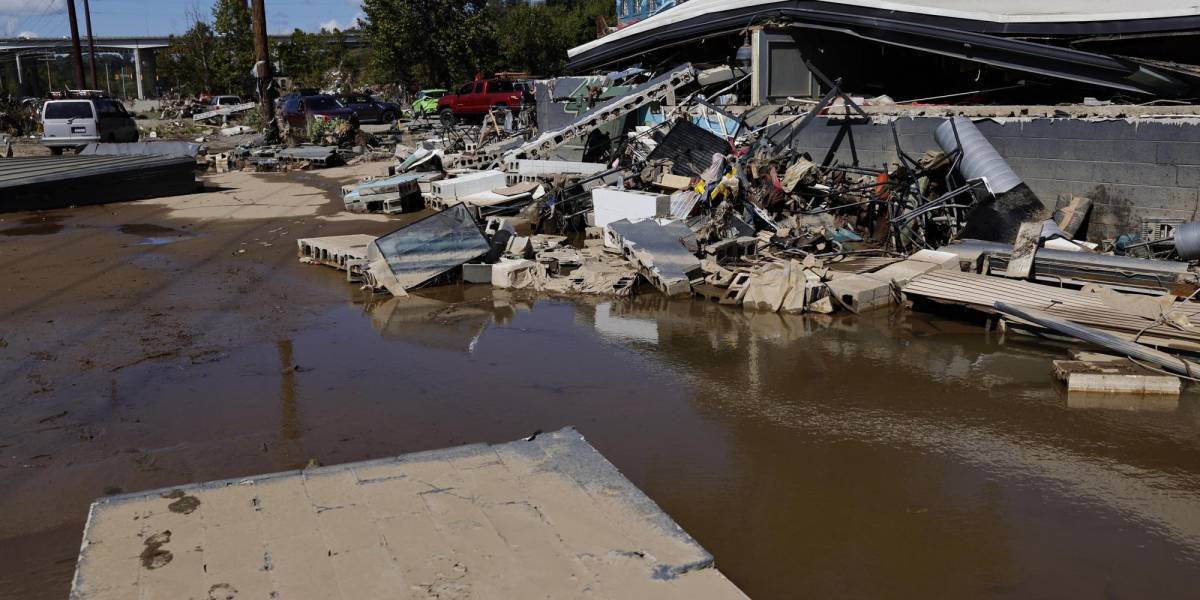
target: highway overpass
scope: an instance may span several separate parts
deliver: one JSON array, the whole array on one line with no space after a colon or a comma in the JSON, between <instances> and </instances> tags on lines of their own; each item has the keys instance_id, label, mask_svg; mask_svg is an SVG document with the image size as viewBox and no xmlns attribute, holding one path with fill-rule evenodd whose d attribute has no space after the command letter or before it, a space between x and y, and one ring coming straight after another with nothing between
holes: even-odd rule
<instances>
[{"instance_id":1,"label":"highway overpass","mask_svg":"<svg viewBox=\"0 0 1200 600\"><path fill-rule=\"evenodd\" d=\"M157 51L168 46L172 36L107 36L93 38L97 51L110 51L131 52L133 56L138 99L146 99L148 91L154 88L149 84L155 80L155 65ZM67 53L71 52L72 45L70 37L63 38L0 38L0 58L9 55L15 55L19 83L23 83L25 66L22 65L22 56ZM360 33L345 33L345 43L350 47L360 47L366 44ZM285 42L290 38L290 34L275 34L268 37L274 42ZM82 37L81 42L84 52L88 52L88 40Z\"/></svg>"}]
</instances>

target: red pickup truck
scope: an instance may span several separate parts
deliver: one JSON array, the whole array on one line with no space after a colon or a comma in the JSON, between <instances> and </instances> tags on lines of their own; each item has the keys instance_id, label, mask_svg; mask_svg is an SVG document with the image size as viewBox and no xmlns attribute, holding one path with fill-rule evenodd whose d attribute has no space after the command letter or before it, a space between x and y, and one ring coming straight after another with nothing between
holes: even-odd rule
<instances>
[{"instance_id":1,"label":"red pickup truck","mask_svg":"<svg viewBox=\"0 0 1200 600\"><path fill-rule=\"evenodd\" d=\"M443 96L438 101L437 109L443 123L452 124L457 120L468 117L481 117L493 108L506 108L518 113L523 105L532 105L533 99L532 88L527 82L508 79L498 79L494 78L470 82L461 86L456 93Z\"/></svg>"}]
</instances>

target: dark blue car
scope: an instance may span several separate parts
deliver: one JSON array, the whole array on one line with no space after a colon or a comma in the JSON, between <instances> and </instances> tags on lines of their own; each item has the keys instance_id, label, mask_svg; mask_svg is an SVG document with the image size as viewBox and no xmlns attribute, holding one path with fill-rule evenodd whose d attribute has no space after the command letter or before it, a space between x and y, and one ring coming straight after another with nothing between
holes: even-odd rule
<instances>
[{"instance_id":1,"label":"dark blue car","mask_svg":"<svg viewBox=\"0 0 1200 600\"><path fill-rule=\"evenodd\" d=\"M360 122L354 109L345 106L332 96L328 95L316 95L299 98L292 98L284 103L281 112L282 119L289 125L293 127L306 128L309 119L319 119L324 120L343 119L356 123Z\"/></svg>"},{"instance_id":2,"label":"dark blue car","mask_svg":"<svg viewBox=\"0 0 1200 600\"><path fill-rule=\"evenodd\" d=\"M368 122L389 123L395 120L401 113L400 107L392 103L380 101L367 94L350 93L341 95L337 98L346 106L354 110L361 122Z\"/></svg>"}]
</instances>

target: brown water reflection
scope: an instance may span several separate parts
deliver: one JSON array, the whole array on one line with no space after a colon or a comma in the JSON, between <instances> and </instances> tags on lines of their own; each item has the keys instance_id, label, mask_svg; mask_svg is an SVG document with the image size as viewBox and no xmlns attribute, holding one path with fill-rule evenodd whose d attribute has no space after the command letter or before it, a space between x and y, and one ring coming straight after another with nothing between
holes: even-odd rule
<instances>
[{"instance_id":1,"label":"brown water reflection","mask_svg":"<svg viewBox=\"0 0 1200 600\"><path fill-rule=\"evenodd\" d=\"M658 383L685 394L686 408L663 402L649 390L634 392L648 420L637 422L610 420L580 426L613 460L716 554L720 566L753 595L788 598L803 590L816 596L911 597L915 595L1187 597L1200 578L1200 518L1196 396L1188 393L1174 408L1159 402L1087 402L1062 394L1051 380L1049 361L1065 354L1053 346L1003 338L974 324L903 313L855 317L814 317L748 313L695 302L669 302L653 296L627 301L530 302L501 297L492 304L469 296L489 292L467 289L409 303L416 326L388 328L385 335L435 348L425 330L456 331L459 345L489 355L491 338L509 339L513 331L543 330L536 340L579 358L571 374L579 384L614 378ZM622 373L589 363L580 331L565 331L546 315L566 310L615 354L635 364ZM531 379L542 377L536 362L526 369ZM427 313L423 303L449 302Z\"/></svg>"},{"instance_id":2,"label":"brown water reflection","mask_svg":"<svg viewBox=\"0 0 1200 600\"><path fill-rule=\"evenodd\" d=\"M1189 598L1200 588L1200 414L1195 393L1187 393L1173 410L1077 408L1053 386L1049 360L1066 355L1062 348L1000 337L970 323L902 313L849 317L813 317L747 313L700 302L669 302L651 295L627 301L555 300L461 286L404 299L354 300L283 342L234 350L225 360L182 368L151 362L104 375L98 389L120 389L120 404L104 403L72 416L106 432L88 444L61 438L54 462L36 471L0 470L0 545L27 549L37 510L63 515L57 525L78 531L88 501L107 485L132 490L296 468L313 459L326 465L470 442L511 440L534 431L574 425L619 468L715 555L719 568L755 598L1072 597ZM39 451L18 431L6 452L32 456Z\"/></svg>"}]
</instances>

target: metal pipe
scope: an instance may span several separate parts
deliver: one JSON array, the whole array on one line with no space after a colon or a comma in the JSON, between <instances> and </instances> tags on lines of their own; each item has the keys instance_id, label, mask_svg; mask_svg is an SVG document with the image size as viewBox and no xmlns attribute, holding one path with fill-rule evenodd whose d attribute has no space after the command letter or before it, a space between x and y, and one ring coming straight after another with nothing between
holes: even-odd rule
<instances>
[{"instance_id":1,"label":"metal pipe","mask_svg":"<svg viewBox=\"0 0 1200 600\"><path fill-rule=\"evenodd\" d=\"M982 134L970 119L963 117L955 117L939 125L935 131L935 138L939 146L947 155L960 150L962 155L959 171L966 180L983 179L989 191L994 195L1000 195L1015 188L1023 183L1021 179ZM958 133L958 139L953 135L956 128Z\"/></svg>"},{"instance_id":2,"label":"metal pipe","mask_svg":"<svg viewBox=\"0 0 1200 600\"><path fill-rule=\"evenodd\" d=\"M1173 237L1175 241L1176 250L1181 258L1188 260L1200 259L1200 222L1192 222L1182 223L1175 227Z\"/></svg>"},{"instance_id":3,"label":"metal pipe","mask_svg":"<svg viewBox=\"0 0 1200 600\"><path fill-rule=\"evenodd\" d=\"M1200 366L1169 354L1138 343L1122 339L1100 330L1088 327L1038 311L1013 306L1003 302L995 302L994 309L1002 313L1035 324L1051 331L1065 335L1117 352L1125 356L1157 365L1174 374L1193 378L1200 373Z\"/></svg>"}]
</instances>

